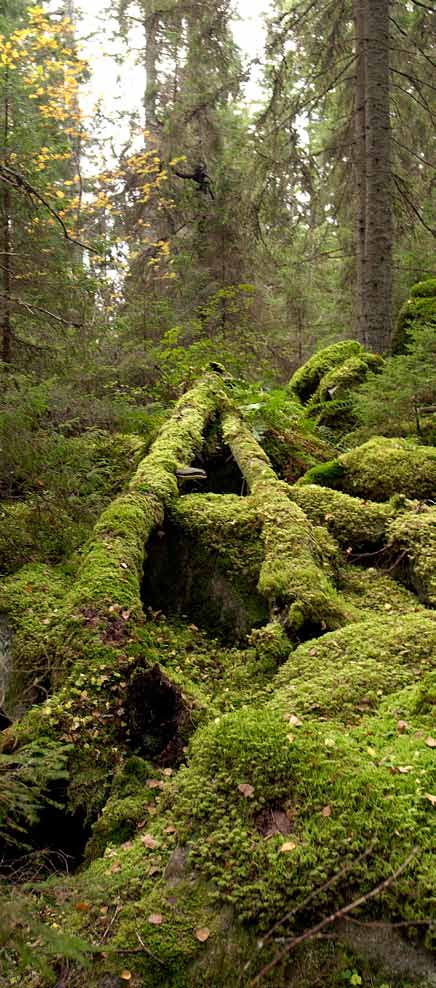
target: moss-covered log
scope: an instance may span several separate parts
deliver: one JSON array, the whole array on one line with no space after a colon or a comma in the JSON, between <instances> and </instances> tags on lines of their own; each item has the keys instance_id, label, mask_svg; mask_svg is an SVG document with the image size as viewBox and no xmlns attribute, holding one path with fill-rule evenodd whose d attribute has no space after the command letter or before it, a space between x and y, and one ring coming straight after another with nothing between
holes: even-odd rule
<instances>
[{"instance_id":1,"label":"moss-covered log","mask_svg":"<svg viewBox=\"0 0 436 988\"><path fill-rule=\"evenodd\" d=\"M223 434L246 480L261 520L265 555L260 572L258 586L261 593L268 599L272 615L283 616L286 629L291 636L301 633L302 629L336 627L346 620L339 597L334 588L332 580L336 549L324 530L314 529L303 511L288 499L288 486L277 478L266 455L236 412L228 411L223 414Z\"/></svg>"},{"instance_id":2,"label":"moss-covered log","mask_svg":"<svg viewBox=\"0 0 436 988\"><path fill-rule=\"evenodd\" d=\"M315 392L319 385L322 378L334 368L342 364L350 357L358 357L364 352L361 344L354 340L345 340L331 345L322 349L316 353L294 373L289 384L290 391L295 393L303 402L307 402Z\"/></svg>"}]
</instances>

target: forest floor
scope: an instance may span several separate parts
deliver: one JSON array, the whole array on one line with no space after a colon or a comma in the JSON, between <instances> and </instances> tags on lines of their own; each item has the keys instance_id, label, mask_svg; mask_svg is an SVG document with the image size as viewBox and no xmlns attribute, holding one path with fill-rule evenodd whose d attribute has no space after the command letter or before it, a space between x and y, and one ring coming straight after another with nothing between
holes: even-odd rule
<instances>
[{"instance_id":1,"label":"forest floor","mask_svg":"<svg viewBox=\"0 0 436 988\"><path fill-rule=\"evenodd\" d=\"M79 554L54 566L39 556L0 579L0 686L5 694L0 771L0 834L3 838L0 935L1 987L117 988L247 988L258 984L278 988L425 988L436 985L434 917L436 629L436 449L405 440L379 437L343 452L304 416L328 370L306 366L297 376L279 421L260 430L235 398L235 385L216 367L180 399L145 456L138 439L119 492L107 505ZM0 552L6 558L19 544L12 513L0 536Z\"/></svg>"}]
</instances>

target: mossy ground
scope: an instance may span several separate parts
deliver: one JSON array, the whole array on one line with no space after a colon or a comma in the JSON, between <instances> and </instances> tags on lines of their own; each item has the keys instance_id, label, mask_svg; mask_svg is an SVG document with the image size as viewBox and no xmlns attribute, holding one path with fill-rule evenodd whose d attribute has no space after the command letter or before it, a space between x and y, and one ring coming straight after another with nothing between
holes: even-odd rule
<instances>
[{"instance_id":1,"label":"mossy ground","mask_svg":"<svg viewBox=\"0 0 436 988\"><path fill-rule=\"evenodd\" d=\"M434 732L436 621L432 609L432 574L423 561L425 548L432 544L433 511L402 499L367 501L382 484L353 496L316 485L290 488L277 478L269 459L226 398L220 378L213 376L184 398L128 487L104 512L83 555L79 571L36 567L3 581L0 603L33 659L48 654L50 698L32 709L5 734L5 751L25 752L34 742L59 745L68 758L70 775L63 798L65 814L79 813L91 829L82 863L74 873L32 878L0 923L0 957L4 962L1 988L83 987L182 988L242 988L283 949L283 939L302 934L322 919L388 880L386 887L351 914L360 923L386 923L386 939L372 952L350 924L328 926L329 940L303 943L262 979L271 988L336 988L361 984L366 988L427 988L435 983L427 953L433 942L434 846ZM215 587L224 576L250 619L233 641L174 606L174 598L151 603L143 586L144 614L140 598L145 544L153 531L162 544L172 527L193 550L182 576L199 582L213 564ZM218 408L223 411L223 435L245 478L249 495L179 494L175 470L190 463L200 447L202 430ZM140 719L152 693L174 701L177 743L166 744L168 725ZM413 579L395 570L388 553L407 559ZM394 923L403 923L407 942L394 951ZM395 881L389 879L416 847L413 857ZM21 598L30 601L21 615L18 609ZM265 939L269 929L280 921L274 936Z\"/></svg>"}]
</instances>

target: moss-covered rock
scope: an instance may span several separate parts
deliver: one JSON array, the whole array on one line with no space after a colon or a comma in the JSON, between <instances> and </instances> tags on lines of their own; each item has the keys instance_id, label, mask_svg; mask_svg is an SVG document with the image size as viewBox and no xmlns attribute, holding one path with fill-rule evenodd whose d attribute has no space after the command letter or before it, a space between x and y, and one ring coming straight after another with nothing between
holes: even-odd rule
<instances>
[{"instance_id":1,"label":"moss-covered rock","mask_svg":"<svg viewBox=\"0 0 436 988\"><path fill-rule=\"evenodd\" d=\"M314 484L339 489L348 494L376 501L385 501L395 494L403 494L410 498L429 499L434 498L436 491L436 448L415 446L402 439L389 439L381 437L375 437L362 445L343 454L331 462L311 469L297 484Z\"/></svg>"},{"instance_id":2,"label":"moss-covered rock","mask_svg":"<svg viewBox=\"0 0 436 988\"><path fill-rule=\"evenodd\" d=\"M415 511L407 512L392 521L389 526L388 533L388 546L393 558L393 572L405 581L415 592L421 601L431 606L436 606L436 507L419 506Z\"/></svg>"},{"instance_id":3,"label":"moss-covered rock","mask_svg":"<svg viewBox=\"0 0 436 988\"><path fill-rule=\"evenodd\" d=\"M322 378L335 367L342 364L350 357L359 357L363 352L363 346L355 340L344 340L326 347L316 353L301 367L292 376L289 387L303 402L307 402L315 392Z\"/></svg>"},{"instance_id":4,"label":"moss-covered rock","mask_svg":"<svg viewBox=\"0 0 436 988\"><path fill-rule=\"evenodd\" d=\"M377 504L333 490L315 483L302 486L293 486L289 492L290 499L296 502L314 525L325 526L343 549L364 552L381 548L386 540L387 527L395 516L395 508L391 503Z\"/></svg>"},{"instance_id":5,"label":"moss-covered rock","mask_svg":"<svg viewBox=\"0 0 436 988\"><path fill-rule=\"evenodd\" d=\"M414 284L410 291L410 297L401 308L393 335L392 342L392 351L394 355L405 353L410 337L410 329L418 325L436 325L436 278L431 278Z\"/></svg>"},{"instance_id":6,"label":"moss-covered rock","mask_svg":"<svg viewBox=\"0 0 436 988\"><path fill-rule=\"evenodd\" d=\"M352 392L367 379L369 372L375 373L381 371L384 361L380 356L374 354L362 352L359 356L348 357L342 364L333 368L324 375L307 405L307 413L320 425L326 425L333 429L338 428L342 431L349 430L355 421L352 412Z\"/></svg>"}]
</instances>

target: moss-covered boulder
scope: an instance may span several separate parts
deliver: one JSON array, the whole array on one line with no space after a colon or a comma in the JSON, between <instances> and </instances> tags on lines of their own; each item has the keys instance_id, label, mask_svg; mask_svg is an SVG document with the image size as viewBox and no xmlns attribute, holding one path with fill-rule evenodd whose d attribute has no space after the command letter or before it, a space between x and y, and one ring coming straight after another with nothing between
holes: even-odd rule
<instances>
[{"instance_id":1,"label":"moss-covered boulder","mask_svg":"<svg viewBox=\"0 0 436 988\"><path fill-rule=\"evenodd\" d=\"M436 508L423 505L392 520L388 529L388 547L392 557L391 570L405 581L415 592L421 601L432 607L436 607Z\"/></svg>"},{"instance_id":2,"label":"moss-covered boulder","mask_svg":"<svg viewBox=\"0 0 436 988\"><path fill-rule=\"evenodd\" d=\"M316 484L337 489L354 496L382 502L397 494L403 494L408 498L433 499L436 493L436 448L415 446L402 439L389 439L381 437L375 437L362 445L343 454L331 462L311 469L297 484Z\"/></svg>"},{"instance_id":3,"label":"moss-covered boulder","mask_svg":"<svg viewBox=\"0 0 436 988\"><path fill-rule=\"evenodd\" d=\"M425 325L436 326L436 278L431 278L414 284L410 291L410 297L401 308L393 335L392 342L392 351L393 355L405 353L410 337L410 331L414 326Z\"/></svg>"},{"instance_id":4,"label":"moss-covered boulder","mask_svg":"<svg viewBox=\"0 0 436 988\"><path fill-rule=\"evenodd\" d=\"M363 352L363 346L356 340L345 340L331 345L322 349L316 353L303 365L297 369L291 379L289 385L290 391L294 393L305 403L310 399L318 387L322 378L334 368L342 364L351 357L360 357Z\"/></svg>"},{"instance_id":5,"label":"moss-covered boulder","mask_svg":"<svg viewBox=\"0 0 436 988\"><path fill-rule=\"evenodd\" d=\"M318 387L307 404L307 414L314 418L318 425L326 425L333 429L338 427L342 431L350 429L354 422L352 411L352 392L367 379L369 372L375 373L381 371L384 361L379 355L362 352L362 354L349 357L341 364L333 368L322 377Z\"/></svg>"}]
</instances>

